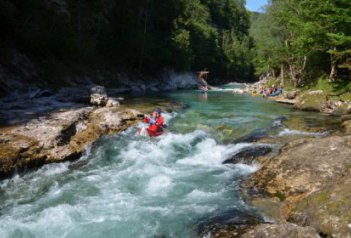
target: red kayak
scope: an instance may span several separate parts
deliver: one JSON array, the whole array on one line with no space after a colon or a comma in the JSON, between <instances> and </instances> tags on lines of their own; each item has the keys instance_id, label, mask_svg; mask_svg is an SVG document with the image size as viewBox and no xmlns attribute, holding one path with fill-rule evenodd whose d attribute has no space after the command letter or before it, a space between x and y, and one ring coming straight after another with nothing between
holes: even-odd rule
<instances>
[{"instance_id":1,"label":"red kayak","mask_svg":"<svg viewBox=\"0 0 351 238\"><path fill-rule=\"evenodd\" d=\"M150 123L148 129L147 127L146 131L149 137L156 137L162 135L164 132L163 128L164 126L164 118L161 116L153 118L147 117L145 117L144 120L145 123ZM152 121L154 122L151 122Z\"/></svg>"},{"instance_id":2,"label":"red kayak","mask_svg":"<svg viewBox=\"0 0 351 238\"><path fill-rule=\"evenodd\" d=\"M148 129L143 128L139 128L138 130L138 134L141 136L156 137L157 137L163 134L164 133L163 129L162 131L152 131L147 128Z\"/></svg>"}]
</instances>

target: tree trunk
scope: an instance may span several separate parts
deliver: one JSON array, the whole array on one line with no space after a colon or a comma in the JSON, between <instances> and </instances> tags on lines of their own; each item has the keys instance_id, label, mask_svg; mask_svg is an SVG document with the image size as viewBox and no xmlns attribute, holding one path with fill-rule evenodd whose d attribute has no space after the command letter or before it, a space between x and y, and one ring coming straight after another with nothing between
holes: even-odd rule
<instances>
[{"instance_id":1,"label":"tree trunk","mask_svg":"<svg viewBox=\"0 0 351 238\"><path fill-rule=\"evenodd\" d=\"M281 64L280 71L280 80L282 85L284 85L284 66L285 65Z\"/></svg>"},{"instance_id":2,"label":"tree trunk","mask_svg":"<svg viewBox=\"0 0 351 238\"><path fill-rule=\"evenodd\" d=\"M297 87L298 83L298 81L296 75L296 70L294 65L290 64L289 63L290 72L291 80L293 81L294 87Z\"/></svg>"},{"instance_id":3,"label":"tree trunk","mask_svg":"<svg viewBox=\"0 0 351 238\"><path fill-rule=\"evenodd\" d=\"M301 83L301 79L302 81L303 76L307 63L307 56L304 56L303 61L303 65L301 69L299 70L298 75L297 81L297 85L300 85ZM295 76L296 78L296 74L295 72Z\"/></svg>"},{"instance_id":4,"label":"tree trunk","mask_svg":"<svg viewBox=\"0 0 351 238\"><path fill-rule=\"evenodd\" d=\"M334 63L332 63L331 66L331 71L329 77L330 81L334 82L336 80L337 76L336 64Z\"/></svg>"},{"instance_id":5,"label":"tree trunk","mask_svg":"<svg viewBox=\"0 0 351 238\"><path fill-rule=\"evenodd\" d=\"M329 80L333 82L336 80L337 76L337 63L335 58L332 53L330 55L331 69L329 77ZM336 51L336 47L334 47L333 49L334 53Z\"/></svg>"}]
</instances>

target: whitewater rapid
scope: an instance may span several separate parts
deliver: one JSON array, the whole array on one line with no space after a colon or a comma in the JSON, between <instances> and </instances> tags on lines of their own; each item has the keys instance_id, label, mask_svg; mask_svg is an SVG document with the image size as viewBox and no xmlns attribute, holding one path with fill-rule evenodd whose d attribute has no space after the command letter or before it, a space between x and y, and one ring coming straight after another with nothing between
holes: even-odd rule
<instances>
[{"instance_id":1,"label":"whitewater rapid","mask_svg":"<svg viewBox=\"0 0 351 238\"><path fill-rule=\"evenodd\" d=\"M223 210L228 208L246 206L235 193L236 185L233 179L257 170L256 166L240 165L222 165L225 159L249 144L221 145L200 129L186 134L167 133L155 140L136 136L136 128L132 128L123 134L104 138L80 160L86 160L87 164L77 169L70 169L69 163L47 165L35 172L4 181L1 185L2 195L6 200L1 209L4 215L0 216L0 234L4 237L151 237L162 235L169 237L191 237L194 231L190 224L208 213Z\"/></svg>"},{"instance_id":2,"label":"whitewater rapid","mask_svg":"<svg viewBox=\"0 0 351 238\"><path fill-rule=\"evenodd\" d=\"M46 165L38 170L17 176L0 182L0 238L24 238L43 237L47 238L106 237L136 238L143 237L197 237L197 225L207 217L233 210L248 211L253 209L241 200L239 190L240 178L256 171L260 165L232 164L223 164L223 162L244 148L251 147L252 143L233 143L234 139L241 138L255 131L268 128L275 136L304 135L304 132L290 130L281 126L281 120L274 120L279 116L300 116L289 108L278 106L266 100L228 93L214 92L207 95L187 91L174 93L174 97L188 104L188 109L179 113L165 114L169 128L165 134L157 138L148 138L137 136L138 127L146 126L141 124L117 135L103 137L86 152L79 161ZM320 136L318 133L310 136Z\"/></svg>"}]
</instances>

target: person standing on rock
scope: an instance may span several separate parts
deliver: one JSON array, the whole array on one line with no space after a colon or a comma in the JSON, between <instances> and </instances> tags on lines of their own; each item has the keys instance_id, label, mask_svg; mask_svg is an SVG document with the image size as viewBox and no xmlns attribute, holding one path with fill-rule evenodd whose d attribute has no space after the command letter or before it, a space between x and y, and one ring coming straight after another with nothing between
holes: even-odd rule
<instances>
[{"instance_id":1,"label":"person standing on rock","mask_svg":"<svg viewBox=\"0 0 351 238\"><path fill-rule=\"evenodd\" d=\"M209 87L209 86L206 80L207 80L208 74L210 73L207 69L206 67L204 70L197 72L198 76L199 85L199 89L203 91L208 91Z\"/></svg>"}]
</instances>

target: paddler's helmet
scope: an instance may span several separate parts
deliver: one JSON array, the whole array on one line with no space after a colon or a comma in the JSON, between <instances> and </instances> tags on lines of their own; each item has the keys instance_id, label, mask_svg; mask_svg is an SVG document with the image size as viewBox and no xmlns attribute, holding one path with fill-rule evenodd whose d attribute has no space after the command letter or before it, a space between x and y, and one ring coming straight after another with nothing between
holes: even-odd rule
<instances>
[{"instance_id":1,"label":"paddler's helmet","mask_svg":"<svg viewBox=\"0 0 351 238\"><path fill-rule=\"evenodd\" d=\"M161 115L161 111L162 112L160 108L156 108L155 112L156 111L159 115Z\"/></svg>"}]
</instances>

